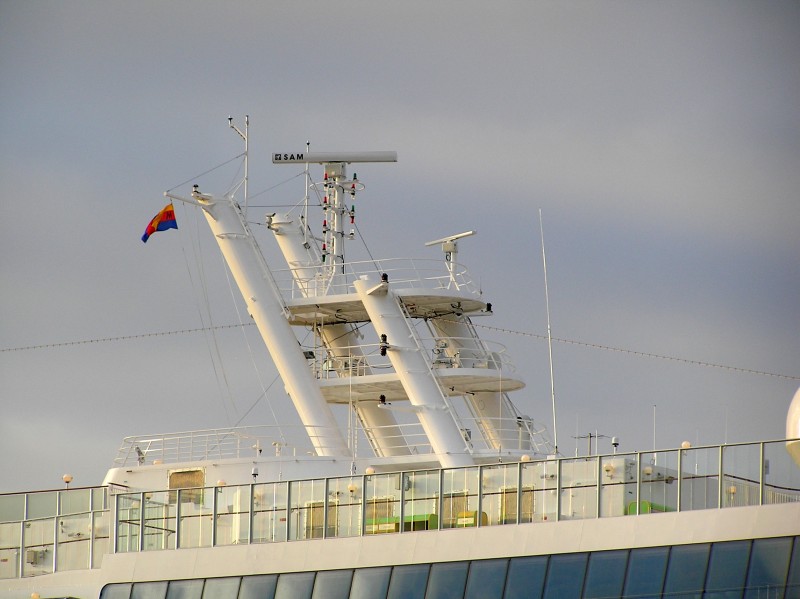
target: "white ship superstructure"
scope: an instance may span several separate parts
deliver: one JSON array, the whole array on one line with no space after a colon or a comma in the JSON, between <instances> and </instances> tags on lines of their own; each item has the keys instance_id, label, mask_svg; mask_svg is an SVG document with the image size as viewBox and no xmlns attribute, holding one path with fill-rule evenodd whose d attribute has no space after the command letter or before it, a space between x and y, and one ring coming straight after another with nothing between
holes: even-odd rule
<instances>
[{"instance_id":1,"label":"white ship superstructure","mask_svg":"<svg viewBox=\"0 0 800 599\"><path fill-rule=\"evenodd\" d=\"M286 428L259 426L130 437L100 487L0 495L0 597L101 597L105 599L250 598L641 597L800 597L800 404L800 393L791 406L785 440L601 455L557 456L540 426L514 406L509 395L525 387L501 345L481 340L471 318L493 312L457 258L459 241L474 231L447 235L429 244L444 250L444 260L380 259L348 262L345 245L355 235L356 198L364 189L352 165L397 161L395 152L313 153L275 153L273 163L321 168L322 176L308 187L319 197L319 228L312 227L307 209L267 215L266 221L286 262L278 268L266 262L239 204L232 195L215 196L195 186L189 194L168 196L202 209L302 424L296 434ZM313 333L313 342L301 342L297 331Z\"/></svg>"}]
</instances>

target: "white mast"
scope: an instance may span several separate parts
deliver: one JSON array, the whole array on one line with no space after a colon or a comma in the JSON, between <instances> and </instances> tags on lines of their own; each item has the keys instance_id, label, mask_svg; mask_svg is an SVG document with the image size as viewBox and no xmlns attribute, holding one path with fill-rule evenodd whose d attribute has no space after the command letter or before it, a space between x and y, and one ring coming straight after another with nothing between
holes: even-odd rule
<instances>
[{"instance_id":1,"label":"white mast","mask_svg":"<svg viewBox=\"0 0 800 599\"><path fill-rule=\"evenodd\" d=\"M515 413L505 400L502 392L479 392L466 395L465 400L470 406L478 421L487 440L496 449L511 449L519 445L519 433ZM447 346L443 350L450 358L455 358L462 352L466 353L491 355L475 332L469 317L463 314L454 314L443 318L434 318L429 321L439 337L446 341ZM473 229L462 233L427 242L425 246L441 245L450 280L449 285L457 287L456 269L458 265L458 240L477 234ZM498 363L490 359L486 365L490 368L501 369Z\"/></svg>"},{"instance_id":2,"label":"white mast","mask_svg":"<svg viewBox=\"0 0 800 599\"><path fill-rule=\"evenodd\" d=\"M191 201L171 195L167 197L197 204L202 208L213 233L264 341L318 455L323 456L349 456L349 451L333 415L309 369L297 340L287 319L287 312L281 296L257 244L249 229L239 206L230 196L219 199L200 193L195 185Z\"/></svg>"},{"instance_id":3,"label":"white mast","mask_svg":"<svg viewBox=\"0 0 800 599\"><path fill-rule=\"evenodd\" d=\"M447 468L473 465L474 461L467 449L467 443L457 425L426 359L414 342L399 300L386 280L379 283L365 278L353 282L354 286L371 320L387 349L388 356L412 405L416 408L418 418L442 467Z\"/></svg>"},{"instance_id":4,"label":"white mast","mask_svg":"<svg viewBox=\"0 0 800 599\"><path fill-rule=\"evenodd\" d=\"M313 283L316 279L316 274L320 272L321 262L317 246L306 242L308 227L292 219L290 215L269 217L268 222L300 291L307 298L317 290ZM390 411L379 408L375 402L357 402L354 407L378 456L408 455L410 451L394 416ZM363 374L371 374L371 370L357 341L353 325L349 323L319 325L316 329L322 343L330 356L338 358L337 363L351 365L340 369L338 376L352 376L351 368L354 361L365 364L361 368Z\"/></svg>"}]
</instances>

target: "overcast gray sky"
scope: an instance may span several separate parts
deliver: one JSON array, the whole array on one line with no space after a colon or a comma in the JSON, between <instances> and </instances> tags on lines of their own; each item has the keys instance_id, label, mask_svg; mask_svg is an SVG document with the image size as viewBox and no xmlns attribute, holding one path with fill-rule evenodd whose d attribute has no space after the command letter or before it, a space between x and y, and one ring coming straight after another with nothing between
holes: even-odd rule
<instances>
[{"instance_id":1,"label":"overcast gray sky","mask_svg":"<svg viewBox=\"0 0 800 599\"><path fill-rule=\"evenodd\" d=\"M243 425L269 421L271 408L258 396L275 375L265 350L249 327L252 358L238 330L142 336L204 327L195 255L202 255L215 325L238 322L224 271L202 220L178 206L179 229L140 242L144 227L165 202L161 194L241 152L241 142L227 127L227 115L251 117L251 172L252 218L302 195L300 180L275 188L298 170L270 165L270 152L301 150L308 139L316 150L397 150L398 164L364 166L357 172L368 187L358 207L358 224L374 256L440 257L423 242L472 228L479 234L461 243L461 256L496 311L479 324L542 335L547 331L537 209L543 210L553 333L558 338L784 375L776 377L644 357L560 342L553 345L560 450L569 455L586 432L620 436L624 450L652 448L654 404L658 446L783 438L786 409L800 381L800 6L795 1L519 2L64 2L1 0L0 5L0 192L6 215L0 224L1 310L0 326L0 492L58 487L67 471L79 486L99 484L124 436L228 426L244 418ZM521 411L551 424L547 347L539 338L483 331L483 336L506 344L529 387L513 396ZM206 191L221 192L236 178L238 163L199 179ZM275 407L282 405L282 385L269 390ZM64 343L120 337L129 339L68 345Z\"/></svg>"}]
</instances>

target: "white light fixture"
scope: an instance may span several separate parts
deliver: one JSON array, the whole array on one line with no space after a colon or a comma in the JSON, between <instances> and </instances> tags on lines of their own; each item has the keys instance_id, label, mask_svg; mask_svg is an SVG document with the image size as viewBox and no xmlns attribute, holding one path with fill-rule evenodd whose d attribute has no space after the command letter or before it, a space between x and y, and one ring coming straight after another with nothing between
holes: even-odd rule
<instances>
[{"instance_id":1,"label":"white light fixture","mask_svg":"<svg viewBox=\"0 0 800 599\"><path fill-rule=\"evenodd\" d=\"M653 473L653 467L651 466L645 466L642 472L646 476L651 476Z\"/></svg>"},{"instance_id":2,"label":"white light fixture","mask_svg":"<svg viewBox=\"0 0 800 599\"><path fill-rule=\"evenodd\" d=\"M65 474L61 477L64 482L66 486L66 488L69 488L69 484L73 481L73 476L70 474Z\"/></svg>"},{"instance_id":3,"label":"white light fixture","mask_svg":"<svg viewBox=\"0 0 800 599\"><path fill-rule=\"evenodd\" d=\"M527 454L525 454L521 456L520 461L523 462L530 462L531 460L531 456Z\"/></svg>"},{"instance_id":4,"label":"white light fixture","mask_svg":"<svg viewBox=\"0 0 800 599\"><path fill-rule=\"evenodd\" d=\"M691 448L691 442L687 440L682 442L681 447L683 449L687 449Z\"/></svg>"},{"instance_id":5,"label":"white light fixture","mask_svg":"<svg viewBox=\"0 0 800 599\"><path fill-rule=\"evenodd\" d=\"M365 470L365 474L370 476L374 474L375 474L375 468L371 466L368 466Z\"/></svg>"}]
</instances>

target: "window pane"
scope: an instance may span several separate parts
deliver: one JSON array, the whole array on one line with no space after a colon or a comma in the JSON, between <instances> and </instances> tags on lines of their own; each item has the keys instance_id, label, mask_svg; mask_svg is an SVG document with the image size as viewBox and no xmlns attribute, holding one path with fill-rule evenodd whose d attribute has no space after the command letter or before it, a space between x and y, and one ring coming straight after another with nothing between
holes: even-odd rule
<instances>
[{"instance_id":1,"label":"window pane","mask_svg":"<svg viewBox=\"0 0 800 599\"><path fill-rule=\"evenodd\" d=\"M432 565L426 595L426 599L463 599L468 567L468 562L454 562L450 563L437 563Z\"/></svg>"},{"instance_id":2,"label":"window pane","mask_svg":"<svg viewBox=\"0 0 800 599\"><path fill-rule=\"evenodd\" d=\"M695 545L673 546L671 550L664 593L682 593L681 599L701 598L704 585L710 547L710 544L695 544Z\"/></svg>"},{"instance_id":3,"label":"window pane","mask_svg":"<svg viewBox=\"0 0 800 599\"><path fill-rule=\"evenodd\" d=\"M278 577L274 574L269 575L251 576L247 576L242 579L239 595L239 599L273 599L276 587Z\"/></svg>"},{"instance_id":4,"label":"window pane","mask_svg":"<svg viewBox=\"0 0 800 599\"><path fill-rule=\"evenodd\" d=\"M200 579L194 580L171 581L168 588L167 599L200 599L202 592L204 580Z\"/></svg>"},{"instance_id":5,"label":"window pane","mask_svg":"<svg viewBox=\"0 0 800 599\"><path fill-rule=\"evenodd\" d=\"M338 570L334 571L319 572L316 577L313 590L312 599L349 599L351 582L353 575L353 570Z\"/></svg>"},{"instance_id":6,"label":"window pane","mask_svg":"<svg viewBox=\"0 0 800 599\"><path fill-rule=\"evenodd\" d=\"M27 519L34 519L55 516L57 513L58 491L53 492L37 493L32 493L28 495Z\"/></svg>"},{"instance_id":7,"label":"window pane","mask_svg":"<svg viewBox=\"0 0 800 599\"><path fill-rule=\"evenodd\" d=\"M786 597L800 596L800 537L795 537L794 542L794 548L792 560L787 581Z\"/></svg>"},{"instance_id":8,"label":"window pane","mask_svg":"<svg viewBox=\"0 0 800 599\"><path fill-rule=\"evenodd\" d=\"M635 549L631 551L624 594L643 599L649 599L660 598L665 574L669 548L665 547Z\"/></svg>"},{"instance_id":9,"label":"window pane","mask_svg":"<svg viewBox=\"0 0 800 599\"><path fill-rule=\"evenodd\" d=\"M388 599L423 599L425 594L427 583L428 574L430 566L426 564L414 565L395 566L392 573L389 588Z\"/></svg>"},{"instance_id":10,"label":"window pane","mask_svg":"<svg viewBox=\"0 0 800 599\"><path fill-rule=\"evenodd\" d=\"M164 599L167 589L168 583L165 581L159 582L135 583L131 595L131 599Z\"/></svg>"},{"instance_id":11,"label":"window pane","mask_svg":"<svg viewBox=\"0 0 800 599\"><path fill-rule=\"evenodd\" d=\"M279 482L254 485L252 495L253 512L252 533L253 542L278 542L287 540L287 516L288 482Z\"/></svg>"},{"instance_id":12,"label":"window pane","mask_svg":"<svg viewBox=\"0 0 800 599\"><path fill-rule=\"evenodd\" d=\"M0 496L0 522L22 521L25 517L25 494L16 494L14 495L4 495Z\"/></svg>"},{"instance_id":13,"label":"window pane","mask_svg":"<svg viewBox=\"0 0 800 599\"><path fill-rule=\"evenodd\" d=\"M469 569L469 573L465 595L465 599L502 599L503 592L508 563L508 559L496 559L494 560L482 560L472 562Z\"/></svg>"},{"instance_id":14,"label":"window pane","mask_svg":"<svg viewBox=\"0 0 800 599\"><path fill-rule=\"evenodd\" d=\"M81 513L90 511L90 502L92 489L73 489L60 492L60 514L64 515Z\"/></svg>"},{"instance_id":15,"label":"window pane","mask_svg":"<svg viewBox=\"0 0 800 599\"><path fill-rule=\"evenodd\" d=\"M620 550L618 551L611 551L595 552L590 555L589 564L584 592L584 598L590 599L621 596L628 556L628 550Z\"/></svg>"},{"instance_id":16,"label":"window pane","mask_svg":"<svg viewBox=\"0 0 800 599\"><path fill-rule=\"evenodd\" d=\"M545 599L580 599L582 590L588 557L588 553L579 553L577 554L565 554L551 556L548 572L547 581L544 595Z\"/></svg>"},{"instance_id":17,"label":"window pane","mask_svg":"<svg viewBox=\"0 0 800 599\"><path fill-rule=\"evenodd\" d=\"M369 568L356 570L354 574L351 588L350 599L385 599L386 597L391 573L391 567L380 567L376 568Z\"/></svg>"},{"instance_id":18,"label":"window pane","mask_svg":"<svg viewBox=\"0 0 800 599\"><path fill-rule=\"evenodd\" d=\"M723 542L713 544L709 564L709 569L706 581L706 591L715 599L741 599L750 551L750 541L736 541L734 542Z\"/></svg>"},{"instance_id":19,"label":"window pane","mask_svg":"<svg viewBox=\"0 0 800 599\"><path fill-rule=\"evenodd\" d=\"M770 539L760 539L753 541L749 572L746 583L747 589L745 598L757 597L764 594L766 588L785 585L787 575L792 544L792 537Z\"/></svg>"},{"instance_id":20,"label":"window pane","mask_svg":"<svg viewBox=\"0 0 800 599\"><path fill-rule=\"evenodd\" d=\"M279 577L275 595L275 599L307 599L311 597L314 582L315 572L304 572L302 573L281 574Z\"/></svg>"},{"instance_id":21,"label":"window pane","mask_svg":"<svg viewBox=\"0 0 800 599\"><path fill-rule=\"evenodd\" d=\"M104 587L101 592L100 599L129 599L132 587L131 583L123 583L121 584L111 584Z\"/></svg>"},{"instance_id":22,"label":"window pane","mask_svg":"<svg viewBox=\"0 0 800 599\"><path fill-rule=\"evenodd\" d=\"M241 579L238 577L233 577L229 578L225 578L207 579L203 593L203 599L237 599Z\"/></svg>"},{"instance_id":23,"label":"window pane","mask_svg":"<svg viewBox=\"0 0 800 599\"><path fill-rule=\"evenodd\" d=\"M511 559L509 566L504 599L533 599L541 597L547 566L547 556L536 556Z\"/></svg>"}]
</instances>

